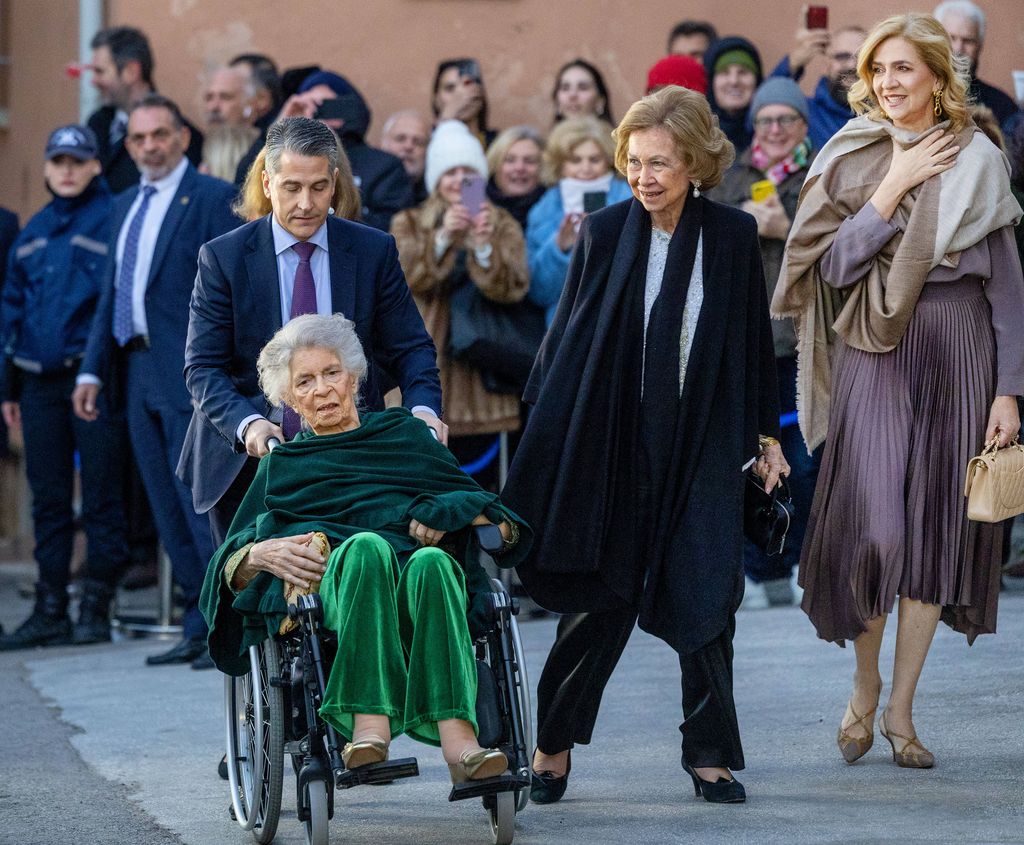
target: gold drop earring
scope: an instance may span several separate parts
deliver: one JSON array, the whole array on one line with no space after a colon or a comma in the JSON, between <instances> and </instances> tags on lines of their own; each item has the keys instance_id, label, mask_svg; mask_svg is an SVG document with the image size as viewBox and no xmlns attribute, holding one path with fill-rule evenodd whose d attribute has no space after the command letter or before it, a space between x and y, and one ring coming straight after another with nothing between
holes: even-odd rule
<instances>
[{"instance_id":1,"label":"gold drop earring","mask_svg":"<svg viewBox=\"0 0 1024 845\"><path fill-rule=\"evenodd\" d=\"M934 101L933 112L936 117L942 117L943 111L941 100L942 89L939 89L933 92L933 99Z\"/></svg>"}]
</instances>

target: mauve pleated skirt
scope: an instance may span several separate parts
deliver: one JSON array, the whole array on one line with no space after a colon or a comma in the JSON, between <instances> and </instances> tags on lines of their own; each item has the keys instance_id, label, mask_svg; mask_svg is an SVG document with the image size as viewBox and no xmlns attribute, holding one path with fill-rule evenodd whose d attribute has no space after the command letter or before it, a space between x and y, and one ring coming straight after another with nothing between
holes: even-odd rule
<instances>
[{"instance_id":1,"label":"mauve pleated skirt","mask_svg":"<svg viewBox=\"0 0 1024 845\"><path fill-rule=\"evenodd\" d=\"M833 388L829 430L800 560L799 581L805 590L802 606L821 638L841 645L865 631L865 621L893 610L897 595L943 606L942 620L972 641L978 634L995 632L1003 526L968 522L963 492L968 461L981 450L995 386L995 351L990 308L978 279L926 284L902 342L889 353L866 353L837 341L833 366Z\"/></svg>"}]
</instances>

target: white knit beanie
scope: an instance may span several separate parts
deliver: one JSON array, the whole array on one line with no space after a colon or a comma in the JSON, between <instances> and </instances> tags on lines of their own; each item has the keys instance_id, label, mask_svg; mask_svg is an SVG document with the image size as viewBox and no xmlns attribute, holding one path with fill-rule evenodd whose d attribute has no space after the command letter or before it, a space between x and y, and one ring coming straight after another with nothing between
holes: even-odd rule
<instances>
[{"instance_id":1,"label":"white knit beanie","mask_svg":"<svg viewBox=\"0 0 1024 845\"><path fill-rule=\"evenodd\" d=\"M434 130L426 151L425 183L428 193L433 193L442 175L455 167L462 166L472 169L486 178L488 174L488 165L482 145L463 122L456 120L447 120L438 124Z\"/></svg>"}]
</instances>

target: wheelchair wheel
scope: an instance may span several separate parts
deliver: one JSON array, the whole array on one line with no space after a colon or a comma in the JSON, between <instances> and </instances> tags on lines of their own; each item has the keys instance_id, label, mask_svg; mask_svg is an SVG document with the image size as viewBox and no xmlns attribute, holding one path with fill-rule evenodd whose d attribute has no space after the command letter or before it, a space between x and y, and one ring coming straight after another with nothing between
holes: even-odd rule
<instances>
[{"instance_id":1,"label":"wheelchair wheel","mask_svg":"<svg viewBox=\"0 0 1024 845\"><path fill-rule=\"evenodd\" d=\"M328 845L328 835L329 815L327 791L328 787L325 781L318 779L312 779L304 789L309 809L309 816L305 823L306 845Z\"/></svg>"},{"instance_id":2,"label":"wheelchair wheel","mask_svg":"<svg viewBox=\"0 0 1024 845\"><path fill-rule=\"evenodd\" d=\"M525 777L530 777L530 758L534 749L533 722L529 680L527 673L525 652L515 616L509 616L509 630L515 666L514 692L518 706L519 722L527 757L525 769L519 772ZM515 794L515 809L519 812L523 811L529 803L529 795L530 789L518 789ZM505 601L511 602L511 597L502 582L492 578L492 587L495 592L504 596Z\"/></svg>"},{"instance_id":3,"label":"wheelchair wheel","mask_svg":"<svg viewBox=\"0 0 1024 845\"><path fill-rule=\"evenodd\" d=\"M277 643L268 638L261 645L249 647L251 671L243 677L226 677L226 725L229 781L235 818L243 830L251 831L256 841L264 845L274 840L280 815L283 774L284 730L284 708L281 688L270 685L270 677L279 671L280 655Z\"/></svg>"},{"instance_id":4,"label":"wheelchair wheel","mask_svg":"<svg viewBox=\"0 0 1024 845\"><path fill-rule=\"evenodd\" d=\"M489 809L490 826L494 845L511 845L514 839L517 796L511 792L502 792L494 796L494 806Z\"/></svg>"}]
</instances>

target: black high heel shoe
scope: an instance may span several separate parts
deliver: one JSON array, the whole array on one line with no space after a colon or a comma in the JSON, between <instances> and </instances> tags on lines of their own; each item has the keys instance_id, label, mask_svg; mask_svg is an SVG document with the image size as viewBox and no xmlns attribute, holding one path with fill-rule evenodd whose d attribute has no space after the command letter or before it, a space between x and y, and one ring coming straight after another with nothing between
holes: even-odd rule
<instances>
[{"instance_id":1,"label":"black high heel shoe","mask_svg":"<svg viewBox=\"0 0 1024 845\"><path fill-rule=\"evenodd\" d=\"M571 770L571 749L567 757L566 770L564 775L558 776L546 771L540 772L534 771L531 766L532 785L531 786L530 799L533 803L544 804L554 803L562 798L566 790L568 777Z\"/></svg>"},{"instance_id":2,"label":"black high heel shoe","mask_svg":"<svg viewBox=\"0 0 1024 845\"><path fill-rule=\"evenodd\" d=\"M720 777L716 782L708 782L699 777L692 766L684 763L684 768L690 775L693 781L696 797L703 797L708 803L744 803L746 798L744 786L734 777L728 781Z\"/></svg>"}]
</instances>

